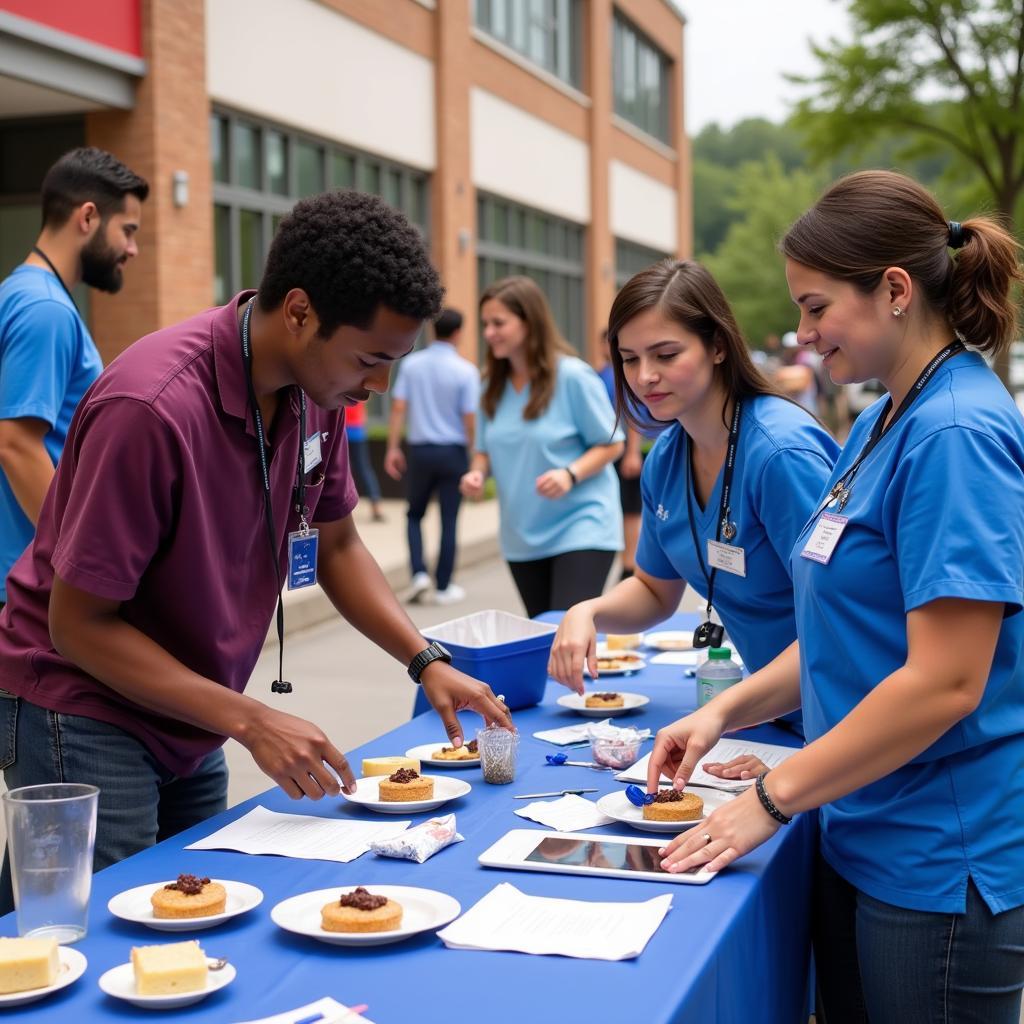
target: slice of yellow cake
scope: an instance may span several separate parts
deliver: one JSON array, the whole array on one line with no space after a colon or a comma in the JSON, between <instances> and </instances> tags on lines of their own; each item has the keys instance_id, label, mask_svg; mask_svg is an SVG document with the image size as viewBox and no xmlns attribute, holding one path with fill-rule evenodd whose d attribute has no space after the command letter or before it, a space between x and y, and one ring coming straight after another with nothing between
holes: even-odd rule
<instances>
[{"instance_id":1,"label":"slice of yellow cake","mask_svg":"<svg viewBox=\"0 0 1024 1024\"><path fill-rule=\"evenodd\" d=\"M137 994L142 995L171 995L202 990L206 985L208 968L205 953L195 940L176 943L132 948L131 957L136 982Z\"/></svg>"},{"instance_id":2,"label":"slice of yellow cake","mask_svg":"<svg viewBox=\"0 0 1024 1024\"><path fill-rule=\"evenodd\" d=\"M0 938L0 994L6 994L50 986L55 983L60 969L58 946L56 939L11 938Z\"/></svg>"},{"instance_id":3,"label":"slice of yellow cake","mask_svg":"<svg viewBox=\"0 0 1024 1024\"><path fill-rule=\"evenodd\" d=\"M419 772L420 768L419 760L403 756L365 757L362 762L362 777L389 775L402 768L410 769Z\"/></svg>"}]
</instances>

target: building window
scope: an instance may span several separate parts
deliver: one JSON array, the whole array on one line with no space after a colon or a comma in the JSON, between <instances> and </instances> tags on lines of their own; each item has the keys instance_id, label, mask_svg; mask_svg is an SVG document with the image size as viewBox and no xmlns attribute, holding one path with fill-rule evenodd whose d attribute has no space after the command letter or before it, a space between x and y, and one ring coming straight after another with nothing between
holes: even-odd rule
<instances>
[{"instance_id":1,"label":"building window","mask_svg":"<svg viewBox=\"0 0 1024 1024\"><path fill-rule=\"evenodd\" d=\"M582 21L581 0L473 0L473 18L477 27L550 73L578 89L581 82Z\"/></svg>"},{"instance_id":2,"label":"building window","mask_svg":"<svg viewBox=\"0 0 1024 1024\"><path fill-rule=\"evenodd\" d=\"M509 201L478 193L477 222L478 287L481 292L493 281L511 275L524 275L533 278L546 294L557 324L565 337L582 355L585 351L583 227Z\"/></svg>"},{"instance_id":3,"label":"building window","mask_svg":"<svg viewBox=\"0 0 1024 1024\"><path fill-rule=\"evenodd\" d=\"M617 12L614 17L612 47L614 107L616 113L652 136L666 143L670 141L670 107L669 84L671 80L671 62L667 56Z\"/></svg>"},{"instance_id":4,"label":"building window","mask_svg":"<svg viewBox=\"0 0 1024 1024\"><path fill-rule=\"evenodd\" d=\"M297 199L333 188L355 188L377 194L404 213L429 241L429 174L276 125L264 123L225 111L216 111L211 115L210 132L214 182L213 207L215 257L214 298L217 305L227 302L233 294L258 285L273 236ZM377 423L387 418L387 402L375 395L368 404L368 417Z\"/></svg>"},{"instance_id":5,"label":"building window","mask_svg":"<svg viewBox=\"0 0 1024 1024\"><path fill-rule=\"evenodd\" d=\"M659 261L670 257L670 254L636 243L621 239L616 239L615 246L615 272L616 290L621 289L631 277Z\"/></svg>"}]
</instances>

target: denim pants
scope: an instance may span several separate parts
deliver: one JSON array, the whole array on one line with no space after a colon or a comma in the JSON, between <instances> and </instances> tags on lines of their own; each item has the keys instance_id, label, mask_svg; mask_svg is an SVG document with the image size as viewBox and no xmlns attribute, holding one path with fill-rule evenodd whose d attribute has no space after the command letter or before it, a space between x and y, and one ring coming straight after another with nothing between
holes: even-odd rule
<instances>
[{"instance_id":1,"label":"denim pants","mask_svg":"<svg viewBox=\"0 0 1024 1024\"><path fill-rule=\"evenodd\" d=\"M140 741L113 725L89 718L50 711L0 690L0 765L8 789L57 782L87 783L100 787L94 869L98 871L226 809L228 771L221 748L207 756L193 775L179 778L160 765ZM5 850L0 886L0 915L14 910L9 860Z\"/></svg>"},{"instance_id":2,"label":"denim pants","mask_svg":"<svg viewBox=\"0 0 1024 1024\"><path fill-rule=\"evenodd\" d=\"M456 557L457 518L461 501L459 482L468 467L467 449L463 445L411 444L408 448L408 468L407 477L408 511L407 537L410 554L411 571L413 575L427 571L424 559L421 524L431 497L436 490L439 499L441 522L440 546L436 574L437 590L445 590L450 582Z\"/></svg>"},{"instance_id":3,"label":"denim pants","mask_svg":"<svg viewBox=\"0 0 1024 1024\"><path fill-rule=\"evenodd\" d=\"M1024 906L993 915L973 883L969 880L965 914L908 910L876 900L847 883L819 854L816 870L813 929L818 988L818 1024L1018 1024L1024 975Z\"/></svg>"}]
</instances>

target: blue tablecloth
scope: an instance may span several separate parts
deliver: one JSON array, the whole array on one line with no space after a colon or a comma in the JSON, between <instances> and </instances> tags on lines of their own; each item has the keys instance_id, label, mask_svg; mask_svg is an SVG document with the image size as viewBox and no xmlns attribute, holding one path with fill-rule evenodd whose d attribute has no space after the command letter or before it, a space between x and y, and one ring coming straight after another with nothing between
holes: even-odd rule
<instances>
[{"instance_id":1,"label":"blue tablecloth","mask_svg":"<svg viewBox=\"0 0 1024 1024\"><path fill-rule=\"evenodd\" d=\"M763 846L704 886L493 870L478 866L477 856L510 828L544 828L514 815L513 794L591 785L606 793L621 787L610 773L545 765L544 754L557 749L532 738L533 731L581 721L554 703L566 690L550 682L542 706L515 714L522 737L519 776L511 787L484 785L478 768L456 773L474 786L471 794L433 813L455 812L465 842L449 847L422 865L368 854L348 864L183 849L259 803L273 810L345 818L373 816L341 800L291 802L277 788L94 876L89 935L76 946L89 958L88 970L76 984L42 1001L13 1011L19 1020L73 1022L136 1019L227 1023L283 1012L328 994L349 1005L369 1003L368 1016L379 1024L438 1024L455 1016L497 1024L536 1022L612 1024L628 1021L716 1024L792 1024L806 1020L810 880L815 834L814 816L802 815ZM441 890L455 896L465 910L503 880L530 894L603 901L640 901L671 892L674 906L643 953L635 960L613 963L507 953L448 950L432 932L389 946L360 949L330 946L281 931L270 921L270 909L283 898L314 889L359 884L408 884ZM190 1007L156 1014L106 997L96 983L105 970L128 960L131 946L192 936L160 933L113 918L105 908L110 897L123 890L187 872L252 882L266 893L260 908L208 931L196 932L208 954L228 957L239 972L231 986ZM678 666L651 666L616 687L649 695L652 702L623 721L656 729L695 705L695 685ZM437 718L428 713L349 753L357 774L361 756L400 754L417 744L444 740ZM766 725L745 735L764 741L796 746L793 734ZM624 826L612 825L582 833L638 834ZM15 934L13 914L0 921L0 934ZM469 714L464 719L470 735L480 720ZM415 823L432 815L411 815Z\"/></svg>"}]
</instances>

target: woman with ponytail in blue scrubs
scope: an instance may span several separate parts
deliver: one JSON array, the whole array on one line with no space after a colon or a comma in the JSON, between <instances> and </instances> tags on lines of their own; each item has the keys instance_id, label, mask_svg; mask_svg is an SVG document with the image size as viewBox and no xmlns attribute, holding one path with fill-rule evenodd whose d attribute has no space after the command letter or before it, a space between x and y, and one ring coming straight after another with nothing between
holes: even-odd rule
<instances>
[{"instance_id":1,"label":"woman with ponytail in blue scrubs","mask_svg":"<svg viewBox=\"0 0 1024 1024\"><path fill-rule=\"evenodd\" d=\"M823 1024L962 1024L1018 1024L1024 970L1024 419L980 353L1004 353L1017 332L1012 287L1021 280L1016 241L993 220L948 221L933 197L910 179L888 172L865 172L840 180L791 228L782 243L791 293L800 310L799 342L816 349L837 384L879 378L889 393L859 418L829 482L829 491L798 537L792 556L798 641L768 667L658 735L648 788L664 773L682 786L699 756L722 732L771 717L800 692L808 745L704 822L666 847L666 865L674 872L702 863L718 870L759 845L798 812L820 807L821 845L815 880L815 950Z\"/></svg>"},{"instance_id":2,"label":"woman with ponytail in blue scrubs","mask_svg":"<svg viewBox=\"0 0 1024 1024\"><path fill-rule=\"evenodd\" d=\"M609 337L619 413L637 427L635 410L643 406L667 427L646 459L641 478L643 508L636 573L606 594L573 606L565 615L553 645L549 673L560 682L582 693L584 661L596 676L596 629L626 633L647 629L675 612L687 582L706 600L707 620L700 630L704 646L721 644L721 622L750 670L763 667L794 641L796 630L788 556L799 531L815 507L839 450L834 440L810 414L775 391L754 366L728 302L712 275L697 262L665 260L634 276L618 294L609 315Z\"/></svg>"}]
</instances>

